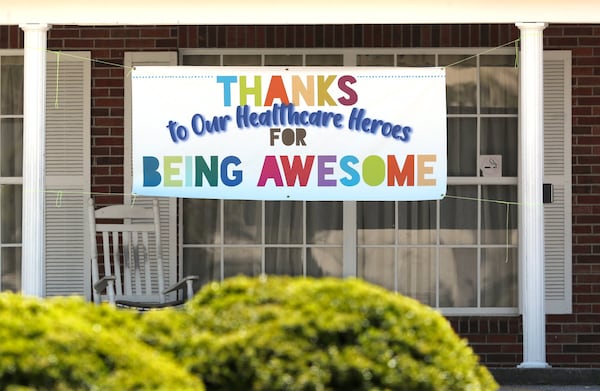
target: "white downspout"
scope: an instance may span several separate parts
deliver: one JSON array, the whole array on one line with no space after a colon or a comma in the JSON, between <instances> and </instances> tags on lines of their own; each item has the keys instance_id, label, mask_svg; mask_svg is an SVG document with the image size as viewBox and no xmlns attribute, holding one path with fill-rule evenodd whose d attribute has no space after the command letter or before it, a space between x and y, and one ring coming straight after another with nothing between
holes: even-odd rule
<instances>
[{"instance_id":1,"label":"white downspout","mask_svg":"<svg viewBox=\"0 0 600 391\"><path fill-rule=\"evenodd\" d=\"M47 30L50 27L46 24L23 24L19 26L24 32L24 103L23 114L24 118L23 131L23 170L22 235L22 275L21 288L23 294L43 297L45 293L45 263L44 259L45 249L45 234L44 194L45 186L45 103Z\"/></svg>"},{"instance_id":2,"label":"white downspout","mask_svg":"<svg viewBox=\"0 0 600 391\"><path fill-rule=\"evenodd\" d=\"M543 30L547 25L543 23L516 23L520 31L521 52L520 59L520 157L520 184L519 189L521 229L519 241L522 278L523 348L523 361L518 367L523 368L546 368L545 319L544 260L543 172L544 157L543 96Z\"/></svg>"}]
</instances>

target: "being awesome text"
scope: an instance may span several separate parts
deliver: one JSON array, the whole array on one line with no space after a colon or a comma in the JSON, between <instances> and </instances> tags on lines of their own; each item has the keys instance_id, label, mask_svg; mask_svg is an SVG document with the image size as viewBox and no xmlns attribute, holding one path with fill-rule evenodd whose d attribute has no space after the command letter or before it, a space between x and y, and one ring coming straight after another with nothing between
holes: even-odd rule
<instances>
[{"instance_id":1,"label":"being awesome text","mask_svg":"<svg viewBox=\"0 0 600 391\"><path fill-rule=\"evenodd\" d=\"M335 155L268 155L264 157L258 178L252 185L259 187L271 186L280 187L306 187L311 182L318 187L344 186L351 187L363 183L369 186L407 187L422 186L436 186L435 168L438 157L434 154L406 155L369 155L362 158L352 155L339 156ZM240 185L244 180L244 166L241 158L231 155L222 157L213 154L212 156L165 156L161 158L153 156L142 156L143 187L212 187L219 186L232 187Z\"/></svg>"}]
</instances>

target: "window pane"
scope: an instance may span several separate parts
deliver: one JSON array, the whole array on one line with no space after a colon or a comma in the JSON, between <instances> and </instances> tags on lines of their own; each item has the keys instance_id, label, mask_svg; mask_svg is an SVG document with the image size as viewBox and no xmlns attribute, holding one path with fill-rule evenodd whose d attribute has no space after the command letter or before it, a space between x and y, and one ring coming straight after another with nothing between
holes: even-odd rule
<instances>
[{"instance_id":1,"label":"window pane","mask_svg":"<svg viewBox=\"0 0 600 391\"><path fill-rule=\"evenodd\" d=\"M342 270L343 266L342 259L342 255L343 251L341 247L312 247L308 249L307 256L307 270L306 272L307 276L320 277L330 276L337 277L342 277Z\"/></svg>"},{"instance_id":2,"label":"window pane","mask_svg":"<svg viewBox=\"0 0 600 391\"><path fill-rule=\"evenodd\" d=\"M0 290L6 291L7 290L17 292L21 290L21 248L17 247L15 248L2 248L1 253L1 270L0 275L1 279L0 284Z\"/></svg>"},{"instance_id":3,"label":"window pane","mask_svg":"<svg viewBox=\"0 0 600 391\"><path fill-rule=\"evenodd\" d=\"M199 277L198 281L194 282L194 291L196 292L204 285L212 281L219 281L221 275L219 258L220 260L220 250L217 248L183 248L183 276L195 275Z\"/></svg>"},{"instance_id":4,"label":"window pane","mask_svg":"<svg viewBox=\"0 0 600 391\"><path fill-rule=\"evenodd\" d=\"M230 244L261 243L261 201L232 200L224 200L224 219L225 243Z\"/></svg>"},{"instance_id":5,"label":"window pane","mask_svg":"<svg viewBox=\"0 0 600 391\"><path fill-rule=\"evenodd\" d=\"M404 295L411 297L427 305L435 306L435 291L436 271L435 262L436 248L400 248L398 251L398 291Z\"/></svg>"},{"instance_id":6,"label":"window pane","mask_svg":"<svg viewBox=\"0 0 600 391\"><path fill-rule=\"evenodd\" d=\"M23 71L24 69L22 56L2 56L0 59L1 64L0 69L1 80L0 83L0 115L23 115Z\"/></svg>"},{"instance_id":7,"label":"window pane","mask_svg":"<svg viewBox=\"0 0 600 391\"><path fill-rule=\"evenodd\" d=\"M436 243L437 234L436 229L436 215L437 205L435 201L408 201L406 202L398 202L398 243L403 244L431 244Z\"/></svg>"},{"instance_id":8,"label":"window pane","mask_svg":"<svg viewBox=\"0 0 600 391\"><path fill-rule=\"evenodd\" d=\"M265 251L265 274L279 275L302 276L303 274L302 257L302 249L298 248L267 248Z\"/></svg>"},{"instance_id":9,"label":"window pane","mask_svg":"<svg viewBox=\"0 0 600 391\"><path fill-rule=\"evenodd\" d=\"M447 105L449 114L475 114L477 111L477 90L476 86L477 80L476 58L466 59L471 56L445 55L440 55L439 60L441 66L447 66L446 71Z\"/></svg>"},{"instance_id":10,"label":"window pane","mask_svg":"<svg viewBox=\"0 0 600 391\"><path fill-rule=\"evenodd\" d=\"M337 55L333 54L331 55L327 54L319 55L312 55L308 54L310 55L306 55L306 66L343 66L343 55Z\"/></svg>"},{"instance_id":11,"label":"window pane","mask_svg":"<svg viewBox=\"0 0 600 391\"><path fill-rule=\"evenodd\" d=\"M481 56L480 61L480 73L481 89L480 93L481 101L481 113L488 114L500 113L501 114L516 114L518 111L518 69L515 65L515 55L509 55L501 56L499 55Z\"/></svg>"},{"instance_id":12,"label":"window pane","mask_svg":"<svg viewBox=\"0 0 600 391\"><path fill-rule=\"evenodd\" d=\"M23 148L23 119L9 119L8 118L0 120L0 175L4 177L18 177L22 176Z\"/></svg>"},{"instance_id":13,"label":"window pane","mask_svg":"<svg viewBox=\"0 0 600 391\"><path fill-rule=\"evenodd\" d=\"M477 253L476 249L464 248L441 248L439 265L440 269L440 284L439 299L440 307L475 307L477 303L476 297L477 287Z\"/></svg>"},{"instance_id":14,"label":"window pane","mask_svg":"<svg viewBox=\"0 0 600 391\"><path fill-rule=\"evenodd\" d=\"M475 244L477 241L477 186L448 186L447 191L447 196L440 203L440 244Z\"/></svg>"},{"instance_id":15,"label":"window pane","mask_svg":"<svg viewBox=\"0 0 600 391\"><path fill-rule=\"evenodd\" d=\"M516 244L518 235L517 226L518 206L516 205L517 199L517 186L482 186L482 203L481 242L487 244L499 244L512 245ZM509 205L493 201L509 202L514 203Z\"/></svg>"},{"instance_id":16,"label":"window pane","mask_svg":"<svg viewBox=\"0 0 600 391\"><path fill-rule=\"evenodd\" d=\"M191 199L183 199L183 221L185 228L183 234L183 242L186 244L214 244L221 243L220 224L219 200Z\"/></svg>"},{"instance_id":17,"label":"window pane","mask_svg":"<svg viewBox=\"0 0 600 391\"><path fill-rule=\"evenodd\" d=\"M267 244L301 244L303 232L303 203L300 201L267 201L265 204L265 238Z\"/></svg>"},{"instance_id":18,"label":"window pane","mask_svg":"<svg viewBox=\"0 0 600 391\"><path fill-rule=\"evenodd\" d=\"M394 66L394 55L357 55L357 66Z\"/></svg>"},{"instance_id":19,"label":"window pane","mask_svg":"<svg viewBox=\"0 0 600 391\"><path fill-rule=\"evenodd\" d=\"M327 202L313 201L306 203L307 236L306 241L313 244L342 244L342 212L343 202Z\"/></svg>"},{"instance_id":20,"label":"window pane","mask_svg":"<svg viewBox=\"0 0 600 391\"><path fill-rule=\"evenodd\" d=\"M482 280L482 296L481 301L483 307L516 307L518 304L517 300L518 284L517 272L518 268L517 253L517 248L497 248L493 249L483 249L482 252L481 276Z\"/></svg>"},{"instance_id":21,"label":"window pane","mask_svg":"<svg viewBox=\"0 0 600 391\"><path fill-rule=\"evenodd\" d=\"M397 55L397 66L402 67L426 67L435 66L435 55Z\"/></svg>"},{"instance_id":22,"label":"window pane","mask_svg":"<svg viewBox=\"0 0 600 391\"><path fill-rule=\"evenodd\" d=\"M22 220L22 185L0 185L0 221L1 237L0 239L3 244L10 243L20 244L22 240L22 228L21 224Z\"/></svg>"},{"instance_id":23,"label":"window pane","mask_svg":"<svg viewBox=\"0 0 600 391\"><path fill-rule=\"evenodd\" d=\"M371 202L357 202L357 213L358 217L357 226L358 229L357 238L359 244L394 244L395 223L394 202L382 202L375 201Z\"/></svg>"},{"instance_id":24,"label":"window pane","mask_svg":"<svg viewBox=\"0 0 600 391\"><path fill-rule=\"evenodd\" d=\"M261 249L257 248L224 248L224 278L233 277L238 275L253 276L257 276L261 274Z\"/></svg>"},{"instance_id":25,"label":"window pane","mask_svg":"<svg viewBox=\"0 0 600 391\"><path fill-rule=\"evenodd\" d=\"M515 177L518 175L518 118L481 118L481 155L492 155L494 154L502 156L502 176Z\"/></svg>"},{"instance_id":26,"label":"window pane","mask_svg":"<svg viewBox=\"0 0 600 391\"><path fill-rule=\"evenodd\" d=\"M477 176L477 120L474 118L448 118L447 141L447 170L448 176Z\"/></svg>"},{"instance_id":27,"label":"window pane","mask_svg":"<svg viewBox=\"0 0 600 391\"><path fill-rule=\"evenodd\" d=\"M221 65L220 62L220 55L184 55L183 58L183 65L198 66L217 66Z\"/></svg>"},{"instance_id":28,"label":"window pane","mask_svg":"<svg viewBox=\"0 0 600 391\"><path fill-rule=\"evenodd\" d=\"M223 66L258 66L262 65L261 62L261 55L223 55Z\"/></svg>"},{"instance_id":29,"label":"window pane","mask_svg":"<svg viewBox=\"0 0 600 391\"><path fill-rule=\"evenodd\" d=\"M395 290L394 248L361 248L358 250L357 269L358 267L357 274L358 277L370 282L384 287L393 291Z\"/></svg>"},{"instance_id":30,"label":"window pane","mask_svg":"<svg viewBox=\"0 0 600 391\"><path fill-rule=\"evenodd\" d=\"M270 66L302 66L302 55L265 55L265 65Z\"/></svg>"}]
</instances>

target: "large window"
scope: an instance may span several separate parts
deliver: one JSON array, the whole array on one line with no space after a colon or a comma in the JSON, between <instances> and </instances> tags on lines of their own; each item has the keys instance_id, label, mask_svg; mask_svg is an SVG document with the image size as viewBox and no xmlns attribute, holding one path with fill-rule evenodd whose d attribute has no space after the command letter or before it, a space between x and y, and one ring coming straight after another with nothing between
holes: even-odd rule
<instances>
[{"instance_id":1,"label":"large window","mask_svg":"<svg viewBox=\"0 0 600 391\"><path fill-rule=\"evenodd\" d=\"M507 309L518 305L517 212L518 110L518 76L514 55L504 54L474 56L469 54L427 54L371 55L358 55L358 65L371 66L385 65L402 66L445 66L447 74L447 114L448 190L442 201L357 203L357 275L395 291L411 296L433 307L462 309L481 308ZM494 163L497 170L485 169Z\"/></svg>"},{"instance_id":2,"label":"large window","mask_svg":"<svg viewBox=\"0 0 600 391\"><path fill-rule=\"evenodd\" d=\"M518 75L513 52L500 49L485 55L477 55L477 50L450 50L434 53L430 50L396 50L354 49L290 53L279 50L265 51L182 51L180 65L216 66L447 66L448 160L448 187L446 197L440 201L398 202L331 202L203 200L185 199L180 203L182 264L184 274L200 274L203 283L239 274L256 275L260 273L317 276L356 276L409 296L450 313L514 313L518 305L517 208L513 203L517 202Z\"/></svg>"},{"instance_id":3,"label":"large window","mask_svg":"<svg viewBox=\"0 0 600 391\"><path fill-rule=\"evenodd\" d=\"M0 51L0 290L6 290L19 291L21 284L21 240L22 168L23 146L23 56Z\"/></svg>"}]
</instances>

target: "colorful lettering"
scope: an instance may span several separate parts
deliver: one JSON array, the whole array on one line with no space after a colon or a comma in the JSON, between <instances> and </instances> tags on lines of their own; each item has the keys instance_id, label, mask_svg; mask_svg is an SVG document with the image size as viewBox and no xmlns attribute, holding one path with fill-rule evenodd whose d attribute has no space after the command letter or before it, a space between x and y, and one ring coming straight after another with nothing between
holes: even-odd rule
<instances>
[{"instance_id":1,"label":"colorful lettering","mask_svg":"<svg viewBox=\"0 0 600 391\"><path fill-rule=\"evenodd\" d=\"M387 163L388 165L388 180L387 185L390 186L396 186L394 185L402 186L405 184L408 186L414 186L414 155L407 155L402 169L400 169L395 155L388 155Z\"/></svg>"},{"instance_id":2,"label":"colorful lettering","mask_svg":"<svg viewBox=\"0 0 600 391\"><path fill-rule=\"evenodd\" d=\"M283 182L276 158L275 156L265 156L263 167L261 171L257 186L261 187L266 185L267 180L272 179L276 186L283 186Z\"/></svg>"},{"instance_id":3,"label":"colorful lettering","mask_svg":"<svg viewBox=\"0 0 600 391\"><path fill-rule=\"evenodd\" d=\"M239 76L233 75L218 75L215 82L222 85L224 107L229 107L237 104L243 106L248 104L249 100L254 102L253 106L271 106L276 102L286 105L290 103L290 95L292 104L299 106L303 103L307 106L321 106L335 106L339 103L344 106L350 106L358 103L358 95L351 85L357 82L356 78L350 75L316 75L316 82L315 75L291 75L288 80L282 75L271 75L267 81L260 75L255 75L251 84L248 76L244 75ZM264 97L263 90L267 90Z\"/></svg>"},{"instance_id":4,"label":"colorful lettering","mask_svg":"<svg viewBox=\"0 0 600 391\"><path fill-rule=\"evenodd\" d=\"M417 186L436 186L436 179L428 177L434 174L434 167L430 165L436 161L436 155L430 154L427 155L417 155L417 163L415 167L415 155L405 155L401 170L399 162L403 157L396 155L387 155L385 158L377 155L369 155L363 159L360 172L356 167L360 162L356 156L350 155L342 156L337 165L338 157L334 155L308 155L303 158L297 154L291 157L284 155L280 156L270 155L265 157L257 186L262 187L267 185L268 180L273 180L275 187L281 187L285 186L292 187L297 185L304 187L308 185L311 174L316 176L316 186L321 187L337 186L338 182L342 185L349 187L358 185L361 180L367 185L374 187L384 184L389 187L415 187L415 176L417 176ZM313 164L316 157L316 165Z\"/></svg>"},{"instance_id":5,"label":"colorful lettering","mask_svg":"<svg viewBox=\"0 0 600 391\"><path fill-rule=\"evenodd\" d=\"M248 86L246 76L240 76L239 99L241 105L246 105L248 96L254 96L254 106L261 106L262 89L260 76L254 76L254 86Z\"/></svg>"},{"instance_id":6,"label":"colorful lettering","mask_svg":"<svg viewBox=\"0 0 600 391\"><path fill-rule=\"evenodd\" d=\"M289 101L285 87L281 76L272 76L268 89L264 104L264 106L272 106L274 99L278 99L281 103L285 104L289 104Z\"/></svg>"},{"instance_id":7,"label":"colorful lettering","mask_svg":"<svg viewBox=\"0 0 600 391\"><path fill-rule=\"evenodd\" d=\"M357 103L358 99L358 96L355 90L354 90L347 84L352 84L356 83L356 78L350 75L343 75L338 80L338 86L341 91L348 95L345 97L343 96L337 99L339 103L345 106L351 106Z\"/></svg>"},{"instance_id":8,"label":"colorful lettering","mask_svg":"<svg viewBox=\"0 0 600 391\"><path fill-rule=\"evenodd\" d=\"M314 80L314 76L310 75L306 77L306 83L303 82L300 76L294 75L292 78L292 103L297 106L301 105L300 96L301 96L306 106L314 106L315 90Z\"/></svg>"},{"instance_id":9,"label":"colorful lettering","mask_svg":"<svg viewBox=\"0 0 600 391\"><path fill-rule=\"evenodd\" d=\"M307 186L308 181L312 167L314 159L314 155L308 155L305 162L303 164L301 156L293 156L291 165L288 156L281 156L282 167L286 181L287 186L294 186L297 180L301 187Z\"/></svg>"},{"instance_id":10,"label":"colorful lettering","mask_svg":"<svg viewBox=\"0 0 600 391\"><path fill-rule=\"evenodd\" d=\"M143 187L156 187L162 185L166 187L200 187L204 186L206 182L209 186L214 187L219 185L219 178L223 185L231 187L239 185L243 178L242 171L234 168L241 165L241 160L235 156L228 156L219 161L219 156L210 156L208 161L204 156L164 156L161 167L159 159L153 156L142 156L143 174Z\"/></svg>"}]
</instances>

